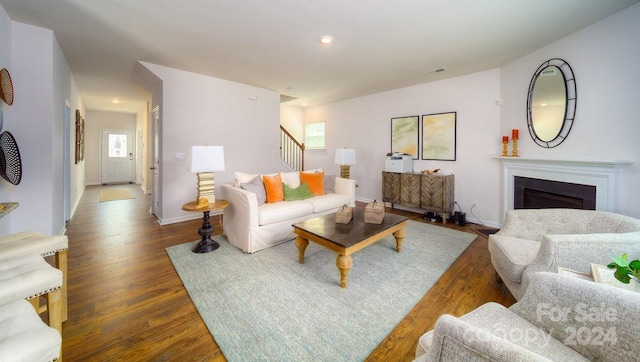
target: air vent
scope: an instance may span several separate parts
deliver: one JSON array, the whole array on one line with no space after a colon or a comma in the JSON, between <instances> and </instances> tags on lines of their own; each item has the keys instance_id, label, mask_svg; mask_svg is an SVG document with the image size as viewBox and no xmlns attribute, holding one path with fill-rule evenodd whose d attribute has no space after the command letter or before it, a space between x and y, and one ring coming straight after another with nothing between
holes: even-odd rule
<instances>
[{"instance_id":1,"label":"air vent","mask_svg":"<svg viewBox=\"0 0 640 362\"><path fill-rule=\"evenodd\" d=\"M438 68L423 72L423 74L438 73L443 72L447 69L443 67L440 68Z\"/></svg>"}]
</instances>

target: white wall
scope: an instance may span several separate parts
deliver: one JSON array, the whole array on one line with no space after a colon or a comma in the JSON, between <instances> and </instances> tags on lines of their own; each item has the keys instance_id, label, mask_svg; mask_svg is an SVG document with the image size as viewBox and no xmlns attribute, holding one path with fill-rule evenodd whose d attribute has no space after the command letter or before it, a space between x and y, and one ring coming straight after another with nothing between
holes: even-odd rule
<instances>
[{"instance_id":1,"label":"white wall","mask_svg":"<svg viewBox=\"0 0 640 362\"><path fill-rule=\"evenodd\" d=\"M479 201L474 210L475 215L485 222L499 220L500 167L492 157L499 156L501 149L499 134L500 122L499 118L500 110L495 101L500 98L500 72L498 69L386 92L321 106L307 108L305 112L305 122L326 121L326 150L311 150L306 152L306 168L323 167L327 173L339 174L339 166L333 164L336 147L356 148L357 164L351 167L351 177L360 184L356 190L357 198L364 201L382 198L382 175L385 158L391 147L391 118L447 112L457 112L457 150L456 161L436 161L414 160L414 171L437 168L455 173L455 197L464 212L468 212L474 200ZM467 218L471 220L475 217L468 213Z\"/></svg>"},{"instance_id":2,"label":"white wall","mask_svg":"<svg viewBox=\"0 0 640 362\"><path fill-rule=\"evenodd\" d=\"M0 54L0 68L5 67L11 71L11 47L12 44L11 39L12 22L4 9L0 5L0 44L3 50ZM3 179L0 179L0 200L3 202L8 202L15 201L14 199L15 187ZM5 130L13 125L14 119L8 114L9 108L4 102L0 101L0 109L3 113L3 129L0 131ZM4 235L10 233L11 227L12 214L8 214L0 220L0 234Z\"/></svg>"},{"instance_id":3,"label":"white wall","mask_svg":"<svg viewBox=\"0 0 640 362\"><path fill-rule=\"evenodd\" d=\"M630 160L635 163L623 171L619 212L635 217L640 218L640 143L640 120L640 39L640 3L543 48L503 67L501 85L503 103L501 117L500 134L509 134L512 127L522 130L518 146L520 156L529 158L550 159L601 160ZM542 63L551 58L562 58L570 64L576 77L577 93L577 103L576 118L571 131L566 140L556 148L546 149L535 144L528 134L526 107L528 86L534 72Z\"/></svg>"},{"instance_id":4,"label":"white wall","mask_svg":"<svg viewBox=\"0 0 640 362\"><path fill-rule=\"evenodd\" d=\"M520 129L519 153L521 157L548 159L609 160L633 160L634 164L623 171L619 212L640 218L640 143L637 139L640 134L640 123L637 118L640 113L640 43L636 37L640 32L640 3L496 70L421 85L306 109L305 122L327 121L327 150L307 151L307 168L322 167L337 174L338 166L332 164L336 147L351 147L357 150L357 165L352 166L351 174L358 182L357 197L362 200L381 199L381 171L384 167L384 154L390 150L390 118L453 111L458 111L457 129L458 141L456 162L414 161L414 170L441 168L452 172L456 175L455 190L456 198L470 221L499 226L503 217L501 206L501 165L494 157L501 153L501 135L510 135L513 128ZM538 146L530 138L527 131L526 102L529 83L534 72L542 62L555 57L563 58L570 63L576 76L578 97L575 123L567 140L557 148L545 149ZM479 203L470 214L470 208L476 199ZM496 106L495 100L502 100L502 107Z\"/></svg>"},{"instance_id":5,"label":"white wall","mask_svg":"<svg viewBox=\"0 0 640 362\"><path fill-rule=\"evenodd\" d=\"M304 108L297 106L290 106L285 103L280 105L280 123L297 141L301 143L305 143L304 132L305 132L304 125Z\"/></svg>"},{"instance_id":6,"label":"white wall","mask_svg":"<svg viewBox=\"0 0 640 362\"><path fill-rule=\"evenodd\" d=\"M69 100L71 105L70 112L70 137L69 152L71 173L70 180L70 195L71 215L73 216L86 186L85 169L86 161L81 161L75 164L75 144L76 140L75 127L75 113L76 109L80 109L82 114L85 112L83 104L78 91L77 86L71 77L72 80Z\"/></svg>"},{"instance_id":7,"label":"white wall","mask_svg":"<svg viewBox=\"0 0 640 362\"><path fill-rule=\"evenodd\" d=\"M170 68L148 63L140 63L162 80L161 130L160 135L162 144L160 169L161 175L161 211L160 222L164 224L203 217L194 213L189 213L181 210L182 204L196 200L196 177L188 171L187 160L176 159L176 153L184 153L189 155L192 145L220 145L224 147L225 161L225 171L216 172L216 185L233 182L233 171L263 173L284 170L279 160L279 94L273 91ZM220 197L219 187L215 194Z\"/></svg>"},{"instance_id":8,"label":"white wall","mask_svg":"<svg viewBox=\"0 0 640 362\"><path fill-rule=\"evenodd\" d=\"M137 62L132 73L132 80L139 85L141 89L147 92L149 98L147 107L144 118L138 113L138 124L144 122L142 129L144 135L143 139L145 143L143 147L143 168L141 173L143 179L142 188L145 193L152 193L153 173L151 169L153 165L153 144L154 136L153 131L154 127L153 122L153 110L158 106L160 115L164 108L162 104L163 98L163 85L161 80L140 62ZM157 216L162 220L162 216L159 211ZM155 192L161 195L161 184L160 189ZM152 203L154 198L152 194Z\"/></svg>"},{"instance_id":9,"label":"white wall","mask_svg":"<svg viewBox=\"0 0 640 362\"><path fill-rule=\"evenodd\" d=\"M136 114L93 110L87 110L86 115L83 115L85 119L85 174L87 185L101 185L101 131L105 129L114 130L129 130L134 132L134 139L137 125L137 118Z\"/></svg>"},{"instance_id":10,"label":"white wall","mask_svg":"<svg viewBox=\"0 0 640 362\"><path fill-rule=\"evenodd\" d=\"M2 181L0 192L1 199L19 202L20 206L10 216L10 225L3 233L15 232L28 229L47 234L61 234L65 231L63 188L63 157L64 107L68 99L73 109L83 106L75 91L75 85L68 66L52 31L16 22L11 22L9 51L11 58L10 64L5 64L11 73L15 91L15 101L11 107L5 107L5 130L10 131L16 139L21 152L23 177L20 185L14 186ZM70 180L78 180L77 174L82 168L72 167ZM76 190L83 190L84 185L75 182L72 187ZM6 22L2 28L2 39L7 40L6 29ZM77 192L72 191L72 197L79 197ZM77 204L77 199L72 199L71 205Z\"/></svg>"}]
</instances>

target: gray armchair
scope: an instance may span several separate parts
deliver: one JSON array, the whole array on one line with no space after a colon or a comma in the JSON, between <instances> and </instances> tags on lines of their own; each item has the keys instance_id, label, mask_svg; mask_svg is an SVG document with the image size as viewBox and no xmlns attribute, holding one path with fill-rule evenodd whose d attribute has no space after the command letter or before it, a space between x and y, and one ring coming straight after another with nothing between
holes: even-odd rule
<instances>
[{"instance_id":1,"label":"gray armchair","mask_svg":"<svg viewBox=\"0 0 640 362\"><path fill-rule=\"evenodd\" d=\"M612 261L612 257L626 253L631 257L640 257L640 220L619 214L599 211L567 209L540 209L530 210L521 209L507 211L504 225L498 233L489 236L488 248L491 255L491 260L497 274L511 292L516 300L520 299L528 286L531 276L540 271L557 272L558 266L590 274L590 263L605 265Z\"/></svg>"},{"instance_id":2,"label":"gray armchair","mask_svg":"<svg viewBox=\"0 0 640 362\"><path fill-rule=\"evenodd\" d=\"M528 289L521 300L508 309L496 303L488 303L459 318L448 315L441 316L437 321L434 330L421 336L416 351L416 361L550 361L638 361L640 346L640 326L637 322L640 318L640 294L618 288L555 273L542 272L533 275Z\"/></svg>"}]
</instances>

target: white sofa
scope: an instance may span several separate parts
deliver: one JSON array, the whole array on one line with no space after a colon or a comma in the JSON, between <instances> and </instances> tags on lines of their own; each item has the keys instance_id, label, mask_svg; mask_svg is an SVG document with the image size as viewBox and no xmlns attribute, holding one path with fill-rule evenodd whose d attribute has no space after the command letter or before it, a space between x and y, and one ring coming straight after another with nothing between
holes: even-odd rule
<instances>
[{"instance_id":1,"label":"white sofa","mask_svg":"<svg viewBox=\"0 0 640 362\"><path fill-rule=\"evenodd\" d=\"M259 205L256 194L239 187L237 176L235 184L226 184L221 187L222 198L229 202L229 206L224 210L223 225L224 233L230 243L247 253L253 253L261 250L295 238L292 224L311 218L335 212L338 208L344 205L355 206L355 180L336 177L325 177L325 195L315 196L304 200L284 201ZM295 172L282 173L284 182L288 180L290 185L296 181L290 181L295 176ZM327 180L331 180L332 184L327 184Z\"/></svg>"}]
</instances>

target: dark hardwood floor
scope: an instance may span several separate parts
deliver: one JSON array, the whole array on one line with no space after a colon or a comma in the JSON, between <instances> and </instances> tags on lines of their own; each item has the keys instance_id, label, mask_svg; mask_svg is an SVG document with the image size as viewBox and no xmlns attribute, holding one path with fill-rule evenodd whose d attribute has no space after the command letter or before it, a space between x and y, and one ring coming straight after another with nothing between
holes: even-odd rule
<instances>
[{"instance_id":1,"label":"dark hardwood floor","mask_svg":"<svg viewBox=\"0 0 640 362\"><path fill-rule=\"evenodd\" d=\"M150 197L142 193L138 185L108 186L129 188L135 194L135 199L99 203L100 186L87 187L72 220L66 225L69 239L68 268L68 319L63 325L62 356L65 361L221 361L225 359L192 303L165 251L166 247L198 239L197 230L201 224L201 219L163 226L149 213ZM495 281L487 246L487 238L473 231L473 224L462 227L449 224L445 226L477 234L478 238L472 244L396 328L367 359L371 361L412 361L418 337L432 328L438 316L444 313L461 315L488 301L495 301L508 306L516 302L503 285ZM414 220L424 222L419 214L388 209L387 212L401 213ZM212 217L217 234L221 232L218 217Z\"/></svg>"}]
</instances>

